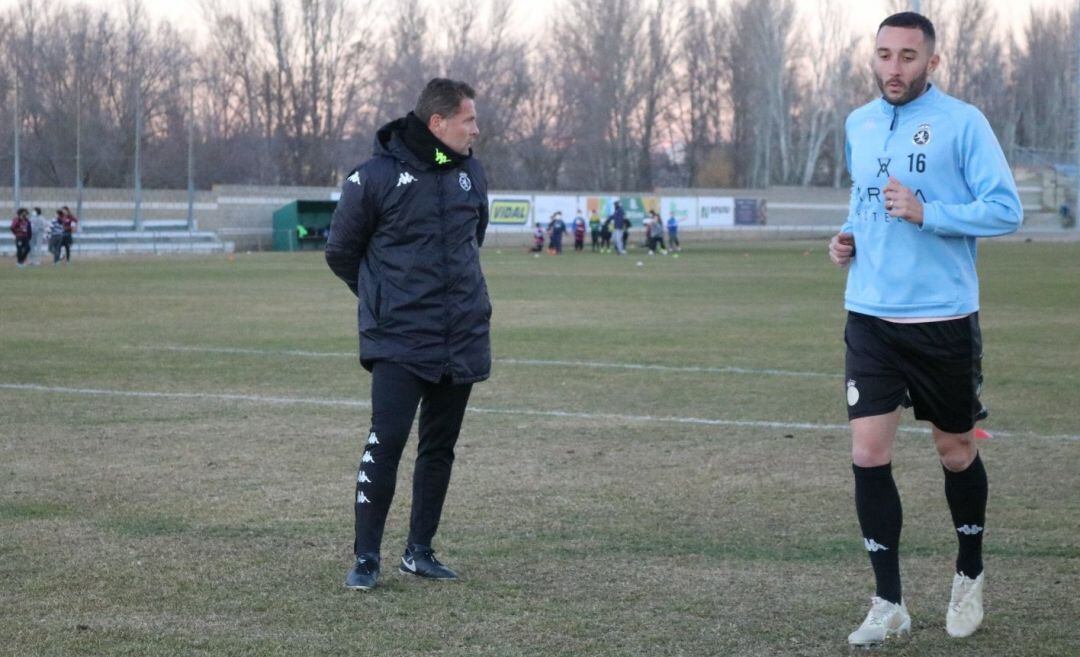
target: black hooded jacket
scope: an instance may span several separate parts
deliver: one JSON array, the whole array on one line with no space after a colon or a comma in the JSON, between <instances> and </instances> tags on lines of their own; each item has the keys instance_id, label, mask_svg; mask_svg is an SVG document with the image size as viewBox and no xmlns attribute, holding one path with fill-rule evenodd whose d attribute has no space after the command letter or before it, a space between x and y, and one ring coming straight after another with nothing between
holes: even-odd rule
<instances>
[{"instance_id":1,"label":"black hooded jacket","mask_svg":"<svg viewBox=\"0 0 1080 657\"><path fill-rule=\"evenodd\" d=\"M406 145L405 132L410 121L418 121L412 116L386 124L377 132L373 157L356 168L343 183L340 200L334 213L325 252L328 265L358 297L360 361L368 371L380 360L398 363L427 381L449 380L458 385L488 378L491 362L489 332L491 306L478 255L488 223L487 182L482 166L475 158L454 154L451 160L437 150L430 159L422 158Z\"/></svg>"}]
</instances>

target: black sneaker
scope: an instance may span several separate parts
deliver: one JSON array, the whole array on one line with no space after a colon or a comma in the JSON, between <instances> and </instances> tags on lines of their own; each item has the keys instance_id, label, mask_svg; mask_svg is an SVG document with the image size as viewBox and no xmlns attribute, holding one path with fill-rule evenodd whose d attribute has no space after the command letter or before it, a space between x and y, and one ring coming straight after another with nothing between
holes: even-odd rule
<instances>
[{"instance_id":1,"label":"black sneaker","mask_svg":"<svg viewBox=\"0 0 1080 657\"><path fill-rule=\"evenodd\" d=\"M455 572L442 564L435 558L433 550L429 546L409 545L401 558L399 569L400 573L436 580L455 580L459 577Z\"/></svg>"},{"instance_id":2,"label":"black sneaker","mask_svg":"<svg viewBox=\"0 0 1080 657\"><path fill-rule=\"evenodd\" d=\"M354 590L368 590L373 589L376 585L380 568L379 560L375 557L368 555L357 556L354 566L348 572L344 585L346 588Z\"/></svg>"}]
</instances>

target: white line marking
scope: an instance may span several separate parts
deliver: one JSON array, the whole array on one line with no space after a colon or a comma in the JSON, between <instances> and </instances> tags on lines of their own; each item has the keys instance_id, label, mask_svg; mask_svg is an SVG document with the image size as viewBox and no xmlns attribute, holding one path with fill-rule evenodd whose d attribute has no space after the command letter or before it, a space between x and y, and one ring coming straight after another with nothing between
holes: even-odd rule
<instances>
[{"instance_id":1,"label":"white line marking","mask_svg":"<svg viewBox=\"0 0 1080 657\"><path fill-rule=\"evenodd\" d=\"M357 358L356 352L323 352L299 350L270 350L247 348L210 347L178 346L142 346L135 349L150 351L188 352L275 356L280 355L319 358L339 358L346 357Z\"/></svg>"},{"instance_id":2,"label":"white line marking","mask_svg":"<svg viewBox=\"0 0 1080 657\"><path fill-rule=\"evenodd\" d=\"M267 396L247 394L135 391L48 386L33 384L0 383L0 389L20 391L119 397L162 399L192 399L216 401L238 401L276 405L308 405L355 408L371 408L367 401L332 399ZM624 422L638 422L684 424L703 426L723 426L745 428L794 429L817 431L847 431L847 424L828 424L747 420L732 420L668 416L592 413L559 410L541 411L530 409L508 409L469 407L468 412L495 415L518 415L538 417L569 418L592 420L614 420ZM1029 432L1017 433L994 430L995 438L1037 438L1068 441L1080 441L1080 435L1042 435ZM930 430L920 427L901 427L899 431L912 434L928 435Z\"/></svg>"},{"instance_id":3,"label":"white line marking","mask_svg":"<svg viewBox=\"0 0 1080 657\"><path fill-rule=\"evenodd\" d=\"M200 399L216 401L241 401L281 405L302 404L329 406L371 407L369 402L351 400L332 400L308 398L297 398L225 393L164 392L142 391L134 391L46 386L34 384L22 384L0 383L0 389L101 396L170 399Z\"/></svg>"},{"instance_id":4,"label":"white line marking","mask_svg":"<svg viewBox=\"0 0 1080 657\"><path fill-rule=\"evenodd\" d=\"M633 364L584 361L540 360L528 359L501 358L494 361L503 364L578 367L680 372L702 373L743 374L759 374L783 376L843 379L842 373L832 374L804 371L793 371L764 368L748 368L729 366L716 367L702 366L672 366L649 364Z\"/></svg>"},{"instance_id":5,"label":"white line marking","mask_svg":"<svg viewBox=\"0 0 1080 657\"><path fill-rule=\"evenodd\" d=\"M494 363L511 365L575 367L694 373L768 375L813 378L830 378L839 380L843 378L842 373L833 374L807 371L793 371L764 368L748 368L729 366L674 366L650 364L616 363L589 361L550 360L505 358L495 358ZM356 353L336 352L322 352L295 350L265 350L244 348L172 346L145 346L137 349L153 351L196 352L257 355L281 355L318 358L357 357Z\"/></svg>"}]
</instances>

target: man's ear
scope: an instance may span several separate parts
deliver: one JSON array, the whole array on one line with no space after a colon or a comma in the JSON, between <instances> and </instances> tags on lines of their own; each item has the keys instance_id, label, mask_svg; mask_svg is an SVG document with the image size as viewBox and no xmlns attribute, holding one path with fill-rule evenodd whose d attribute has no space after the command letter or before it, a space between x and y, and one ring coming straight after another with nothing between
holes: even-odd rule
<instances>
[{"instance_id":1,"label":"man's ear","mask_svg":"<svg viewBox=\"0 0 1080 657\"><path fill-rule=\"evenodd\" d=\"M930 72L934 72L940 63L940 56L937 52L931 56L929 61L928 70Z\"/></svg>"}]
</instances>

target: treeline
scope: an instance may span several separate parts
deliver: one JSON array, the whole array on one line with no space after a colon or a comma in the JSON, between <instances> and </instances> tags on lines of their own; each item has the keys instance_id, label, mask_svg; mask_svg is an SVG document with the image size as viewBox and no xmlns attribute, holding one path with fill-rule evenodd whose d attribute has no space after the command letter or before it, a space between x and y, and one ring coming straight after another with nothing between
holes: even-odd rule
<instances>
[{"instance_id":1,"label":"treeline","mask_svg":"<svg viewBox=\"0 0 1080 657\"><path fill-rule=\"evenodd\" d=\"M875 25L850 26L840 0L820 0L812 12L791 0L557 0L546 26L526 32L507 0L461 0L455 3L355 0L206 0L191 14L201 31L153 20L139 0L108 10L60 0L23 0L0 16L3 67L0 71L0 162L12 172L15 125L20 131L23 185L74 186L77 166L85 187L132 186L136 136L140 139L142 185L151 188L185 188L190 147L197 187L219 184L333 185L370 150L375 127L409 109L426 80L438 74L471 81L478 90L482 135L478 144L494 188L551 190L844 184L843 118L877 93L868 67ZM938 25L943 66L935 78L943 89L982 108L1011 158L1044 162L1070 159L1076 133L1078 3L1030 12L1022 26L1004 25L985 0L922 1L922 9Z\"/></svg>"}]
</instances>

